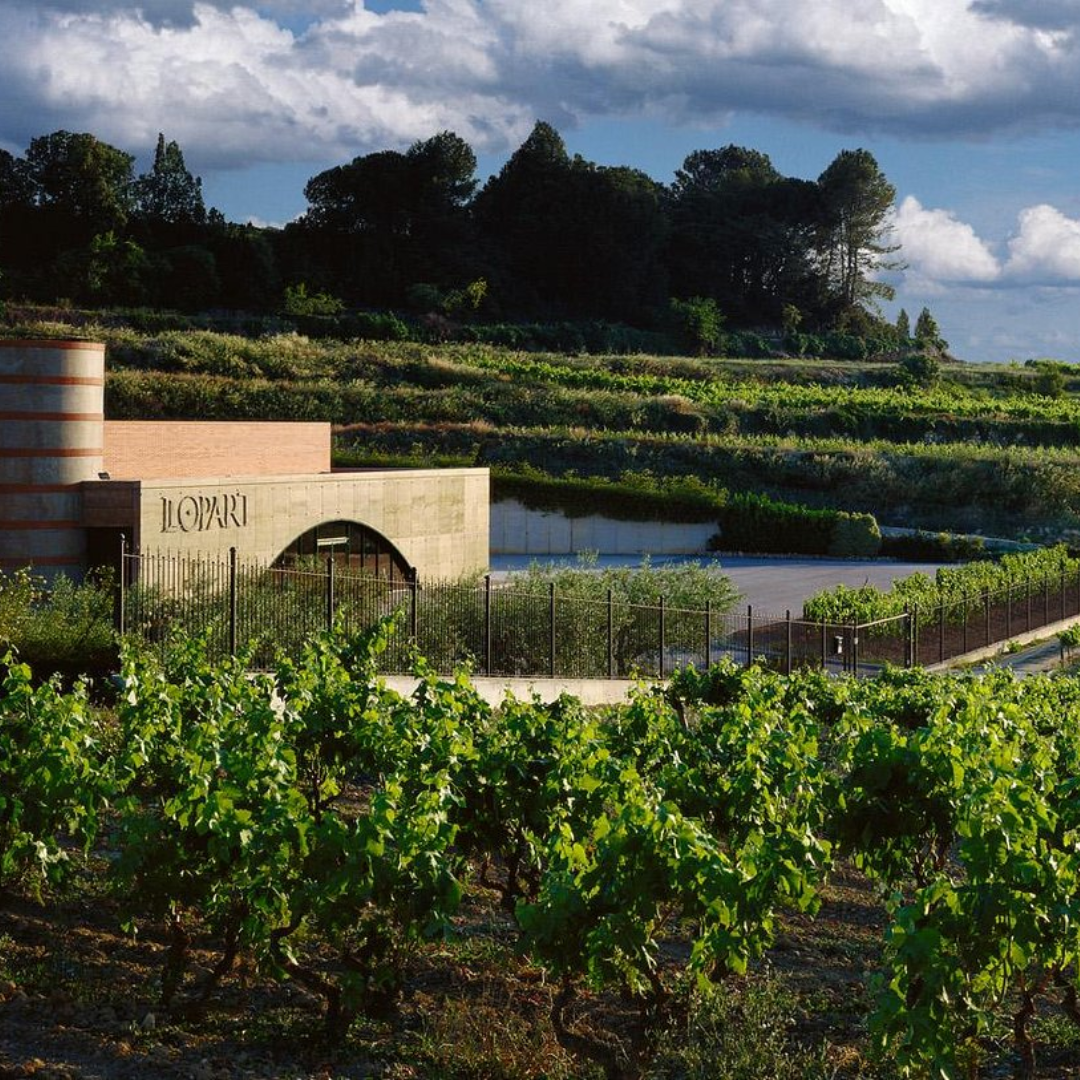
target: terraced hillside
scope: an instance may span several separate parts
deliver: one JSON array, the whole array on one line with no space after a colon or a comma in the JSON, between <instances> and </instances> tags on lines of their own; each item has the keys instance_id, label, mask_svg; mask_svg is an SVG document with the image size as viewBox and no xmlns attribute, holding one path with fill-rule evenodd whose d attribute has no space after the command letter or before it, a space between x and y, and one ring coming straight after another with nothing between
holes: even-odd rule
<instances>
[{"instance_id":1,"label":"terraced hillside","mask_svg":"<svg viewBox=\"0 0 1080 1080\"><path fill-rule=\"evenodd\" d=\"M324 419L335 423L338 464L475 464L492 466L497 494L563 505L572 512L604 506L618 514L708 519L733 493L752 492L793 503L874 514L880 523L1044 539L1069 539L1080 523L1080 373L1050 362L1004 366L941 363L936 373L905 363L666 358L642 355L580 356L526 353L475 345L314 341L292 333L254 338L207 332L139 333L130 329L83 326L77 331L108 342L107 412L113 417ZM71 334L72 328L50 323L8 328L9 334Z\"/></svg>"}]
</instances>

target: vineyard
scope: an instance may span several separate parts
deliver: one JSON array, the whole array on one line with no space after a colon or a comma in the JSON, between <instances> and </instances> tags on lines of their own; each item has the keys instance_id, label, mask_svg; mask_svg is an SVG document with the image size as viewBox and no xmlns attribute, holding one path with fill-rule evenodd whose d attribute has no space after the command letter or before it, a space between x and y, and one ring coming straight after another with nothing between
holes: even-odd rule
<instances>
[{"instance_id":1,"label":"vineyard","mask_svg":"<svg viewBox=\"0 0 1080 1080\"><path fill-rule=\"evenodd\" d=\"M161 661L128 651L112 704L91 701L86 686L36 685L28 668L9 655L0 692L0 1059L8 1075L419 1076L1065 1077L1080 1069L1080 801L1080 692L1072 679L951 676L892 671L865 681L722 665L676 673L665 690L643 687L627 706L590 712L571 699L485 705L464 675L442 680L426 671L411 699L387 691L375 674L390 627L360 637L322 632L254 676L245 656L211 663L197 640ZM86 951L92 931L113 944Z\"/></svg>"},{"instance_id":2,"label":"vineyard","mask_svg":"<svg viewBox=\"0 0 1080 1080\"><path fill-rule=\"evenodd\" d=\"M335 424L338 465L478 464L492 468L495 497L562 499L573 513L585 505L617 513L687 515L692 521L738 494L754 494L789 504L874 515L880 524L1066 541L1080 527L1079 380L1063 365L974 365L941 361L937 373L915 375L901 362L541 354L477 344L312 340L294 333L236 334L36 321L28 319L4 330L13 336L91 336L107 344L106 412L112 418L327 420ZM572 481L565 493L550 485Z\"/></svg>"}]
</instances>

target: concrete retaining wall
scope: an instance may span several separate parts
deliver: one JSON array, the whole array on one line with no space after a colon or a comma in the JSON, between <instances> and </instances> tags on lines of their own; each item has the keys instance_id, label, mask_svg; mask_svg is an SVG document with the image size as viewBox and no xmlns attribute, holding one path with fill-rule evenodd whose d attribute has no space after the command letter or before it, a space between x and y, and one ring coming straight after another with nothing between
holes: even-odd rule
<instances>
[{"instance_id":1,"label":"concrete retaining wall","mask_svg":"<svg viewBox=\"0 0 1080 1080\"><path fill-rule=\"evenodd\" d=\"M608 554L636 555L641 554L700 554L706 552L709 538L717 532L716 523L682 523L651 521L619 521L595 515L569 518L557 512L532 510L513 500L493 503L491 507L491 553L506 555L564 555L592 551Z\"/></svg>"}]
</instances>

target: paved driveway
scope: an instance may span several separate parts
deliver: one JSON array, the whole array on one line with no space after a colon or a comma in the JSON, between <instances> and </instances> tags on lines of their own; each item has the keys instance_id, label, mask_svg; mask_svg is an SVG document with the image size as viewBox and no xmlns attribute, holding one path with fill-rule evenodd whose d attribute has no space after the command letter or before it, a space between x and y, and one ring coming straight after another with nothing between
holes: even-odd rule
<instances>
[{"instance_id":1,"label":"paved driveway","mask_svg":"<svg viewBox=\"0 0 1080 1080\"><path fill-rule=\"evenodd\" d=\"M843 584L854 587L868 582L886 590L894 579L920 572L933 576L939 564L898 562L881 560L855 560L796 558L774 558L766 556L727 556L718 558L719 565L742 595L741 605L751 604L759 612L782 615L788 609L794 614L801 612L804 600L824 589ZM525 556L496 556L492 558L493 576L528 566L532 561L574 564L574 557L537 559ZM597 565L637 565L640 561L636 556L599 556ZM681 557L653 557L652 565L695 560Z\"/></svg>"}]
</instances>

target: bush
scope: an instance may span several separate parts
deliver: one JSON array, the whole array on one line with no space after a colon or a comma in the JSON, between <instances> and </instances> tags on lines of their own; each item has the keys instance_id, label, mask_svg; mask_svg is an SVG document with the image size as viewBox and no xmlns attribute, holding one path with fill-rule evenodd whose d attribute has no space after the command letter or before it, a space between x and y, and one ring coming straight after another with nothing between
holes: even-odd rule
<instances>
[{"instance_id":1,"label":"bush","mask_svg":"<svg viewBox=\"0 0 1080 1080\"><path fill-rule=\"evenodd\" d=\"M690 347L701 355L707 355L715 351L721 341L724 318L717 305L715 299L697 296L686 300L672 299L670 303L671 310Z\"/></svg>"},{"instance_id":2,"label":"bush","mask_svg":"<svg viewBox=\"0 0 1080 1080\"><path fill-rule=\"evenodd\" d=\"M767 496L750 493L741 493L731 497L719 514L719 533L710 543L710 549L718 550L796 554L825 554L829 552L837 511L817 509L775 501Z\"/></svg>"},{"instance_id":3,"label":"bush","mask_svg":"<svg viewBox=\"0 0 1080 1080\"><path fill-rule=\"evenodd\" d=\"M846 558L872 558L879 554L881 546L881 532L873 515L856 513L839 512L834 523L828 550L829 555Z\"/></svg>"},{"instance_id":4,"label":"bush","mask_svg":"<svg viewBox=\"0 0 1080 1080\"><path fill-rule=\"evenodd\" d=\"M901 360L899 364L904 381L926 386L934 384L938 380L940 373L940 362L936 356L926 351L906 354Z\"/></svg>"},{"instance_id":5,"label":"bush","mask_svg":"<svg viewBox=\"0 0 1080 1080\"><path fill-rule=\"evenodd\" d=\"M947 532L934 533L926 531L919 531L912 534L882 537L880 552L881 556L907 561L948 562L963 562L989 557L983 537L959 535Z\"/></svg>"},{"instance_id":6,"label":"bush","mask_svg":"<svg viewBox=\"0 0 1080 1080\"><path fill-rule=\"evenodd\" d=\"M67 681L83 674L99 676L115 669L117 664L117 644L113 624L113 581L109 574L77 584L65 576L58 576L51 584L27 569L0 576L0 652L9 645L15 649L20 660L30 666L40 679L57 673Z\"/></svg>"}]
</instances>

